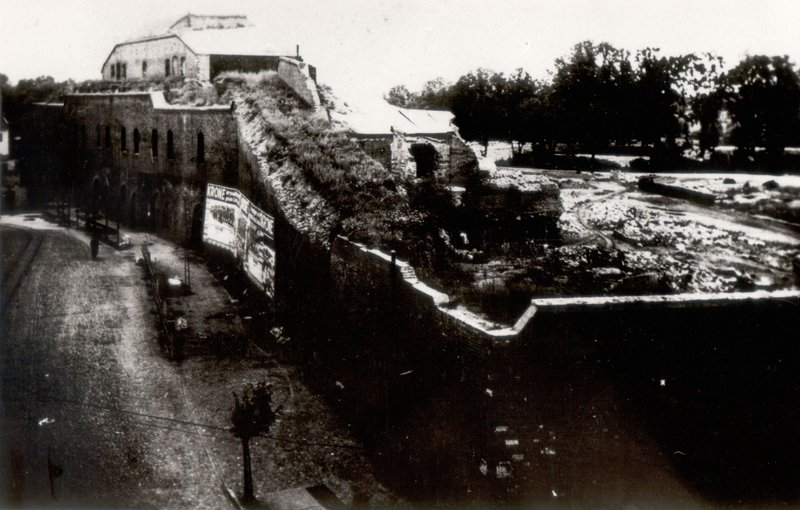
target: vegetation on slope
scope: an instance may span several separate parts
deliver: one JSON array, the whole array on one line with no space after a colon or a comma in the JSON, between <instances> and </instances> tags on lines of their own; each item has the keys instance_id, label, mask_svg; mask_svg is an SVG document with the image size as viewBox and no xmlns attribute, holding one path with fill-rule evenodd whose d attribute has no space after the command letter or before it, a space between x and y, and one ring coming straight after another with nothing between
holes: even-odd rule
<instances>
[{"instance_id":1,"label":"vegetation on slope","mask_svg":"<svg viewBox=\"0 0 800 510\"><path fill-rule=\"evenodd\" d=\"M320 118L319 113L306 109L290 89L273 73L248 74L224 74L217 81L218 86L226 88L223 97L229 96L235 100L244 140L258 159L263 178L271 185L289 221L321 244L327 244L337 235L344 235L352 240L387 249L394 249L406 256L411 256L416 243L425 230L426 218L424 213L413 208L409 199L408 183L400 175L394 174L369 156L343 132L333 129L325 118Z\"/></svg>"}]
</instances>

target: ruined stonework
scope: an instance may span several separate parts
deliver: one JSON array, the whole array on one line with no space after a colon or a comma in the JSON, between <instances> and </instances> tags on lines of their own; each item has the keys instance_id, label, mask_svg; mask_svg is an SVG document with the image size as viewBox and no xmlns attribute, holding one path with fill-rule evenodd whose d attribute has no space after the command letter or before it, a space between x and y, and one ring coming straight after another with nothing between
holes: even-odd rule
<instances>
[{"instance_id":1,"label":"ruined stonework","mask_svg":"<svg viewBox=\"0 0 800 510\"><path fill-rule=\"evenodd\" d=\"M320 98L316 86L316 71L314 67L294 59L281 57L277 65L277 69L278 75L284 82L288 86L297 93L308 106L314 109L319 110L321 106Z\"/></svg>"},{"instance_id":2,"label":"ruined stonework","mask_svg":"<svg viewBox=\"0 0 800 510\"><path fill-rule=\"evenodd\" d=\"M437 135L410 135L396 130L392 135L376 136L359 136L355 138L364 151L392 171L413 178L432 177L441 183L464 184L467 176L477 170L477 158L456 131Z\"/></svg>"}]
</instances>

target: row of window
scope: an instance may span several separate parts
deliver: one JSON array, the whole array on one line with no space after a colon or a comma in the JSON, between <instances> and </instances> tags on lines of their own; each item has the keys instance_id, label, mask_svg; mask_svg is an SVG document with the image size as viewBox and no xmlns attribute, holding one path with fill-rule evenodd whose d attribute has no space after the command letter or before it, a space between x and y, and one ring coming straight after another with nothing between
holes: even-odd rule
<instances>
[{"instance_id":1,"label":"row of window","mask_svg":"<svg viewBox=\"0 0 800 510\"><path fill-rule=\"evenodd\" d=\"M104 134L99 124L96 128L96 147L102 147L104 138L104 145L105 149L110 150L112 146L111 126L104 127ZM196 146L197 152L196 163L205 163L204 133L201 131L197 133L197 142ZM153 158L158 158L159 138L159 134L157 129L152 129L150 137L150 150ZM166 155L169 160L174 159L174 138L172 129L167 131L166 151ZM141 134L137 127L133 132L132 147L134 155L140 153L141 138ZM119 134L120 138L120 148L123 153L128 152L128 144L126 128L121 125Z\"/></svg>"},{"instance_id":2,"label":"row of window","mask_svg":"<svg viewBox=\"0 0 800 510\"><path fill-rule=\"evenodd\" d=\"M173 56L172 58L166 58L164 61L164 74L167 78L172 75L176 75L181 77L185 77L186 58L182 56L179 60L177 56ZM111 79L127 79L127 64L123 62L111 63L110 72ZM142 62L142 76L143 78L147 77L148 63L146 60Z\"/></svg>"},{"instance_id":3,"label":"row of window","mask_svg":"<svg viewBox=\"0 0 800 510\"><path fill-rule=\"evenodd\" d=\"M110 70L112 79L118 78L119 79L123 79L127 77L127 63L117 62L111 64Z\"/></svg>"},{"instance_id":4,"label":"row of window","mask_svg":"<svg viewBox=\"0 0 800 510\"><path fill-rule=\"evenodd\" d=\"M173 75L178 75L181 77L185 77L185 67L186 59L182 55L179 62L177 57L173 56L171 60L168 58L164 60L165 66L165 76L168 77L172 74Z\"/></svg>"}]
</instances>

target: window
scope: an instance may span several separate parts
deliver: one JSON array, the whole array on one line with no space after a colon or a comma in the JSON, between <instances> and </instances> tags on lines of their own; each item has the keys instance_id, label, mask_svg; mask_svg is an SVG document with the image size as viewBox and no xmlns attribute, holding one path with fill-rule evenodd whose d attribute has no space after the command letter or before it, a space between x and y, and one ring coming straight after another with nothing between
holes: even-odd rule
<instances>
[{"instance_id":1,"label":"window","mask_svg":"<svg viewBox=\"0 0 800 510\"><path fill-rule=\"evenodd\" d=\"M147 61L143 61L142 64L142 77L146 77L147 71Z\"/></svg>"},{"instance_id":2,"label":"window","mask_svg":"<svg viewBox=\"0 0 800 510\"><path fill-rule=\"evenodd\" d=\"M110 126L105 126L105 148L110 150L111 146L111 133Z\"/></svg>"},{"instance_id":3,"label":"window","mask_svg":"<svg viewBox=\"0 0 800 510\"><path fill-rule=\"evenodd\" d=\"M178 70L178 65L177 67L178 60L177 62L177 57L173 56L172 59L172 67L171 67L173 74L177 75L179 71Z\"/></svg>"},{"instance_id":4,"label":"window","mask_svg":"<svg viewBox=\"0 0 800 510\"><path fill-rule=\"evenodd\" d=\"M156 129L153 129L151 135L151 153L154 158L158 157L158 133Z\"/></svg>"},{"instance_id":5,"label":"window","mask_svg":"<svg viewBox=\"0 0 800 510\"><path fill-rule=\"evenodd\" d=\"M185 57L181 57L180 62L180 76L183 77L185 76Z\"/></svg>"},{"instance_id":6,"label":"window","mask_svg":"<svg viewBox=\"0 0 800 510\"><path fill-rule=\"evenodd\" d=\"M201 164L205 163L204 148L204 136L202 132L198 132L197 137L197 164Z\"/></svg>"},{"instance_id":7,"label":"window","mask_svg":"<svg viewBox=\"0 0 800 510\"><path fill-rule=\"evenodd\" d=\"M138 155L139 151L140 139L140 135L139 130L135 127L133 134L133 153Z\"/></svg>"},{"instance_id":8,"label":"window","mask_svg":"<svg viewBox=\"0 0 800 510\"><path fill-rule=\"evenodd\" d=\"M123 125L120 129L120 144L121 152L127 152L126 128Z\"/></svg>"},{"instance_id":9,"label":"window","mask_svg":"<svg viewBox=\"0 0 800 510\"><path fill-rule=\"evenodd\" d=\"M112 63L111 66L110 73L111 79L114 79L116 77L115 70L115 64Z\"/></svg>"},{"instance_id":10,"label":"window","mask_svg":"<svg viewBox=\"0 0 800 510\"><path fill-rule=\"evenodd\" d=\"M117 79L121 79L122 78L121 71L121 64L122 63L118 62L116 64L116 73Z\"/></svg>"},{"instance_id":11,"label":"window","mask_svg":"<svg viewBox=\"0 0 800 510\"><path fill-rule=\"evenodd\" d=\"M128 64L124 63L122 65L122 77L123 79L127 78L127 65Z\"/></svg>"},{"instance_id":12,"label":"window","mask_svg":"<svg viewBox=\"0 0 800 510\"><path fill-rule=\"evenodd\" d=\"M165 77L169 77L170 75L170 61L169 59L165 59Z\"/></svg>"},{"instance_id":13,"label":"window","mask_svg":"<svg viewBox=\"0 0 800 510\"><path fill-rule=\"evenodd\" d=\"M173 133L172 130L168 130L167 135L167 158L171 160L171 159L175 158L174 157Z\"/></svg>"}]
</instances>

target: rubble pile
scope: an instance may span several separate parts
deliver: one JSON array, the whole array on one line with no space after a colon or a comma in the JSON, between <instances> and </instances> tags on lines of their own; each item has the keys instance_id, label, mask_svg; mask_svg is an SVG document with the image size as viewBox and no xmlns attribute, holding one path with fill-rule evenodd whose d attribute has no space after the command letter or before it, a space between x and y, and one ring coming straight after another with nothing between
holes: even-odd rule
<instances>
[{"instance_id":1,"label":"rubble pile","mask_svg":"<svg viewBox=\"0 0 800 510\"><path fill-rule=\"evenodd\" d=\"M510 320L535 296L639 295L643 294L708 293L796 288L797 282L792 262L800 256L800 236L790 226L729 210L719 204L709 207L686 200L641 192L637 189L638 175L614 173L577 174L573 172L548 172L544 178L532 170L509 175L499 172L494 182L533 190L554 183L560 190L559 198L564 210L559 219L560 240L527 239L510 246L500 246L499 253L473 254L471 259L457 265L465 279L458 296L469 304L499 318ZM759 185L758 194L785 192L788 186ZM718 195L720 191L693 184L699 192ZM731 184L723 184L720 176L718 189L730 188Z\"/></svg>"},{"instance_id":2,"label":"rubble pile","mask_svg":"<svg viewBox=\"0 0 800 510\"><path fill-rule=\"evenodd\" d=\"M470 205L488 217L509 214L551 218L557 220L562 212L559 187L553 180L541 175L525 174L519 171L505 168L500 168L490 173L481 172L481 185L475 190L470 190Z\"/></svg>"}]
</instances>

